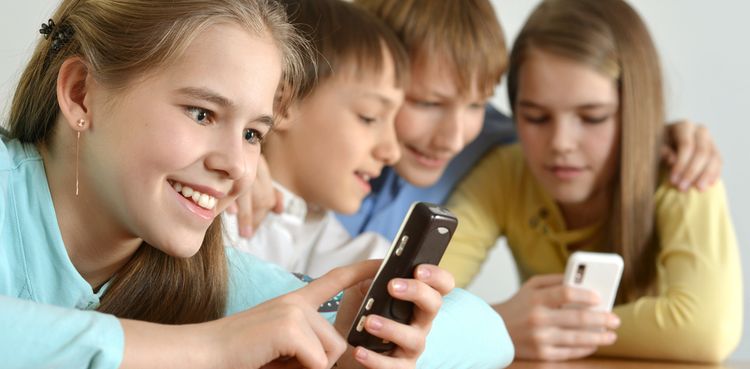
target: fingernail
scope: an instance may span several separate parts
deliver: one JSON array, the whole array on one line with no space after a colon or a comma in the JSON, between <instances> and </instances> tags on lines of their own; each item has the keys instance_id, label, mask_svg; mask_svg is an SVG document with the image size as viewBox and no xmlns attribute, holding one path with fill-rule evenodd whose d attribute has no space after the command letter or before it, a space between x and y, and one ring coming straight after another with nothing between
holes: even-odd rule
<instances>
[{"instance_id":1,"label":"fingernail","mask_svg":"<svg viewBox=\"0 0 750 369\"><path fill-rule=\"evenodd\" d=\"M379 331L383 326L383 321L378 317L372 315L368 317L367 321L367 325L369 330Z\"/></svg>"},{"instance_id":2,"label":"fingernail","mask_svg":"<svg viewBox=\"0 0 750 369\"><path fill-rule=\"evenodd\" d=\"M613 343L615 342L617 337L615 333L612 332L608 332L606 335L605 340L609 343Z\"/></svg>"},{"instance_id":3,"label":"fingernail","mask_svg":"<svg viewBox=\"0 0 750 369\"><path fill-rule=\"evenodd\" d=\"M615 328L619 327L621 323L620 318L616 316L615 316L611 318L611 326L613 326Z\"/></svg>"},{"instance_id":4,"label":"fingernail","mask_svg":"<svg viewBox=\"0 0 750 369\"><path fill-rule=\"evenodd\" d=\"M679 176L675 174L671 176L670 180L674 185L678 185L680 182Z\"/></svg>"},{"instance_id":5,"label":"fingernail","mask_svg":"<svg viewBox=\"0 0 750 369\"><path fill-rule=\"evenodd\" d=\"M417 275L418 279L423 280L428 280L431 275L431 271L426 268L422 267L424 268L418 268L417 273Z\"/></svg>"},{"instance_id":6,"label":"fingernail","mask_svg":"<svg viewBox=\"0 0 750 369\"><path fill-rule=\"evenodd\" d=\"M703 180L699 182L698 187L701 192L704 191L707 187L707 181Z\"/></svg>"},{"instance_id":7,"label":"fingernail","mask_svg":"<svg viewBox=\"0 0 750 369\"><path fill-rule=\"evenodd\" d=\"M686 181L681 181L679 185L679 189L682 191L686 191L689 187L689 183Z\"/></svg>"},{"instance_id":8,"label":"fingernail","mask_svg":"<svg viewBox=\"0 0 750 369\"><path fill-rule=\"evenodd\" d=\"M240 236L244 238L250 238L252 235L253 230L252 226L244 226L240 227Z\"/></svg>"},{"instance_id":9,"label":"fingernail","mask_svg":"<svg viewBox=\"0 0 750 369\"><path fill-rule=\"evenodd\" d=\"M363 361L367 359L368 355L368 354L363 348L359 347L360 348L357 348L355 352L355 356L358 360Z\"/></svg>"},{"instance_id":10,"label":"fingernail","mask_svg":"<svg viewBox=\"0 0 750 369\"><path fill-rule=\"evenodd\" d=\"M406 283L404 281L396 280L392 282L392 286L394 290L398 292L402 292L406 291L407 287Z\"/></svg>"}]
</instances>

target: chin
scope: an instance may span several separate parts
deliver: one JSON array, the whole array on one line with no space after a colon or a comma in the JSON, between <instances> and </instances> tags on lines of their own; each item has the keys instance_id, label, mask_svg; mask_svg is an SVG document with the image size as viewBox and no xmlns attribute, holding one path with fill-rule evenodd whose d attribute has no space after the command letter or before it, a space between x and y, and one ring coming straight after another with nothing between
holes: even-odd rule
<instances>
[{"instance_id":1,"label":"chin","mask_svg":"<svg viewBox=\"0 0 750 369\"><path fill-rule=\"evenodd\" d=\"M588 194L580 193L573 193L566 191L564 192L558 192L554 193L554 197L557 202L564 204L568 204L573 205L583 203L589 198Z\"/></svg>"},{"instance_id":2,"label":"chin","mask_svg":"<svg viewBox=\"0 0 750 369\"><path fill-rule=\"evenodd\" d=\"M351 215L357 212L361 206L362 198L355 201L337 204L337 206L329 208L335 212L346 215Z\"/></svg>"},{"instance_id":3,"label":"chin","mask_svg":"<svg viewBox=\"0 0 750 369\"><path fill-rule=\"evenodd\" d=\"M183 237L180 237L169 240L165 240L160 243L149 243L149 245L158 249L168 255L177 258L189 258L195 255L201 248L203 241L203 237L193 237L187 238Z\"/></svg>"},{"instance_id":4,"label":"chin","mask_svg":"<svg viewBox=\"0 0 750 369\"><path fill-rule=\"evenodd\" d=\"M430 170L410 168L402 168L404 169L399 171L397 167L398 174L409 183L416 187L429 187L433 185L438 182L441 177L443 173L445 168L434 170Z\"/></svg>"}]
</instances>

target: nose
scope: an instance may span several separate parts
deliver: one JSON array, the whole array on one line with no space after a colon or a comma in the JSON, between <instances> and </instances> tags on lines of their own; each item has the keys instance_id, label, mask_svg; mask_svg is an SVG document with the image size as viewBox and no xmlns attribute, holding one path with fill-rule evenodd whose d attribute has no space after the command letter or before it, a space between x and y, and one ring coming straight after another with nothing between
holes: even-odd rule
<instances>
[{"instance_id":1,"label":"nose","mask_svg":"<svg viewBox=\"0 0 750 369\"><path fill-rule=\"evenodd\" d=\"M220 173L221 176L229 179L236 180L243 178L247 172L247 162L250 158L247 157L248 153L244 146L249 144L243 139L241 134L233 133L234 134L221 135L221 139L214 141L205 160L205 165L209 170Z\"/></svg>"},{"instance_id":2,"label":"nose","mask_svg":"<svg viewBox=\"0 0 750 369\"><path fill-rule=\"evenodd\" d=\"M395 125L393 121L390 121L389 124L385 124L385 128L380 136L373 152L375 159L384 163L384 165L393 165L400 159L401 155L395 130Z\"/></svg>"},{"instance_id":3,"label":"nose","mask_svg":"<svg viewBox=\"0 0 750 369\"><path fill-rule=\"evenodd\" d=\"M577 142L578 128L576 124L569 119L559 117L555 117L552 123L553 127L551 141L551 146L554 151L560 153L566 153L575 149Z\"/></svg>"},{"instance_id":4,"label":"nose","mask_svg":"<svg viewBox=\"0 0 750 369\"><path fill-rule=\"evenodd\" d=\"M464 137L463 132L464 128L464 115L461 109L454 108L446 111L436 128L433 138L433 145L437 150L454 154L462 150L464 146Z\"/></svg>"}]
</instances>

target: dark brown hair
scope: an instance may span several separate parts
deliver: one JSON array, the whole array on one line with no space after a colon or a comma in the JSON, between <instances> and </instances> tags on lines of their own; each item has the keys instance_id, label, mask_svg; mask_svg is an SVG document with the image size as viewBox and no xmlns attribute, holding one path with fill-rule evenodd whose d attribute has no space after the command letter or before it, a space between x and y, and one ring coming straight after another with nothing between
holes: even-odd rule
<instances>
[{"instance_id":1,"label":"dark brown hair","mask_svg":"<svg viewBox=\"0 0 750 369\"><path fill-rule=\"evenodd\" d=\"M340 0L280 0L285 5L290 21L300 33L306 36L315 50L315 63L309 64L306 72L308 77L299 89L302 97L310 94L317 84L337 73L348 72L357 75L366 72L377 75L382 72L387 51L394 64L396 85L404 88L408 81L408 57L403 46L388 27L382 22L357 5Z\"/></svg>"}]
</instances>

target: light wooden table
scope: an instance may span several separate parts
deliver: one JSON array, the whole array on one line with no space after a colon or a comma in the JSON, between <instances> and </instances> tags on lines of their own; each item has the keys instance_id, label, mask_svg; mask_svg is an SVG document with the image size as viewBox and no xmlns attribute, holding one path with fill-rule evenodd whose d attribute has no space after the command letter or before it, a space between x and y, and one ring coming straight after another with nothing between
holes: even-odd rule
<instances>
[{"instance_id":1,"label":"light wooden table","mask_svg":"<svg viewBox=\"0 0 750 369\"><path fill-rule=\"evenodd\" d=\"M750 363L729 362L720 364L699 364L672 362L644 361L617 359L586 359L581 360L562 362L548 362L526 361L517 360L510 365L508 369L750 369Z\"/></svg>"}]
</instances>

